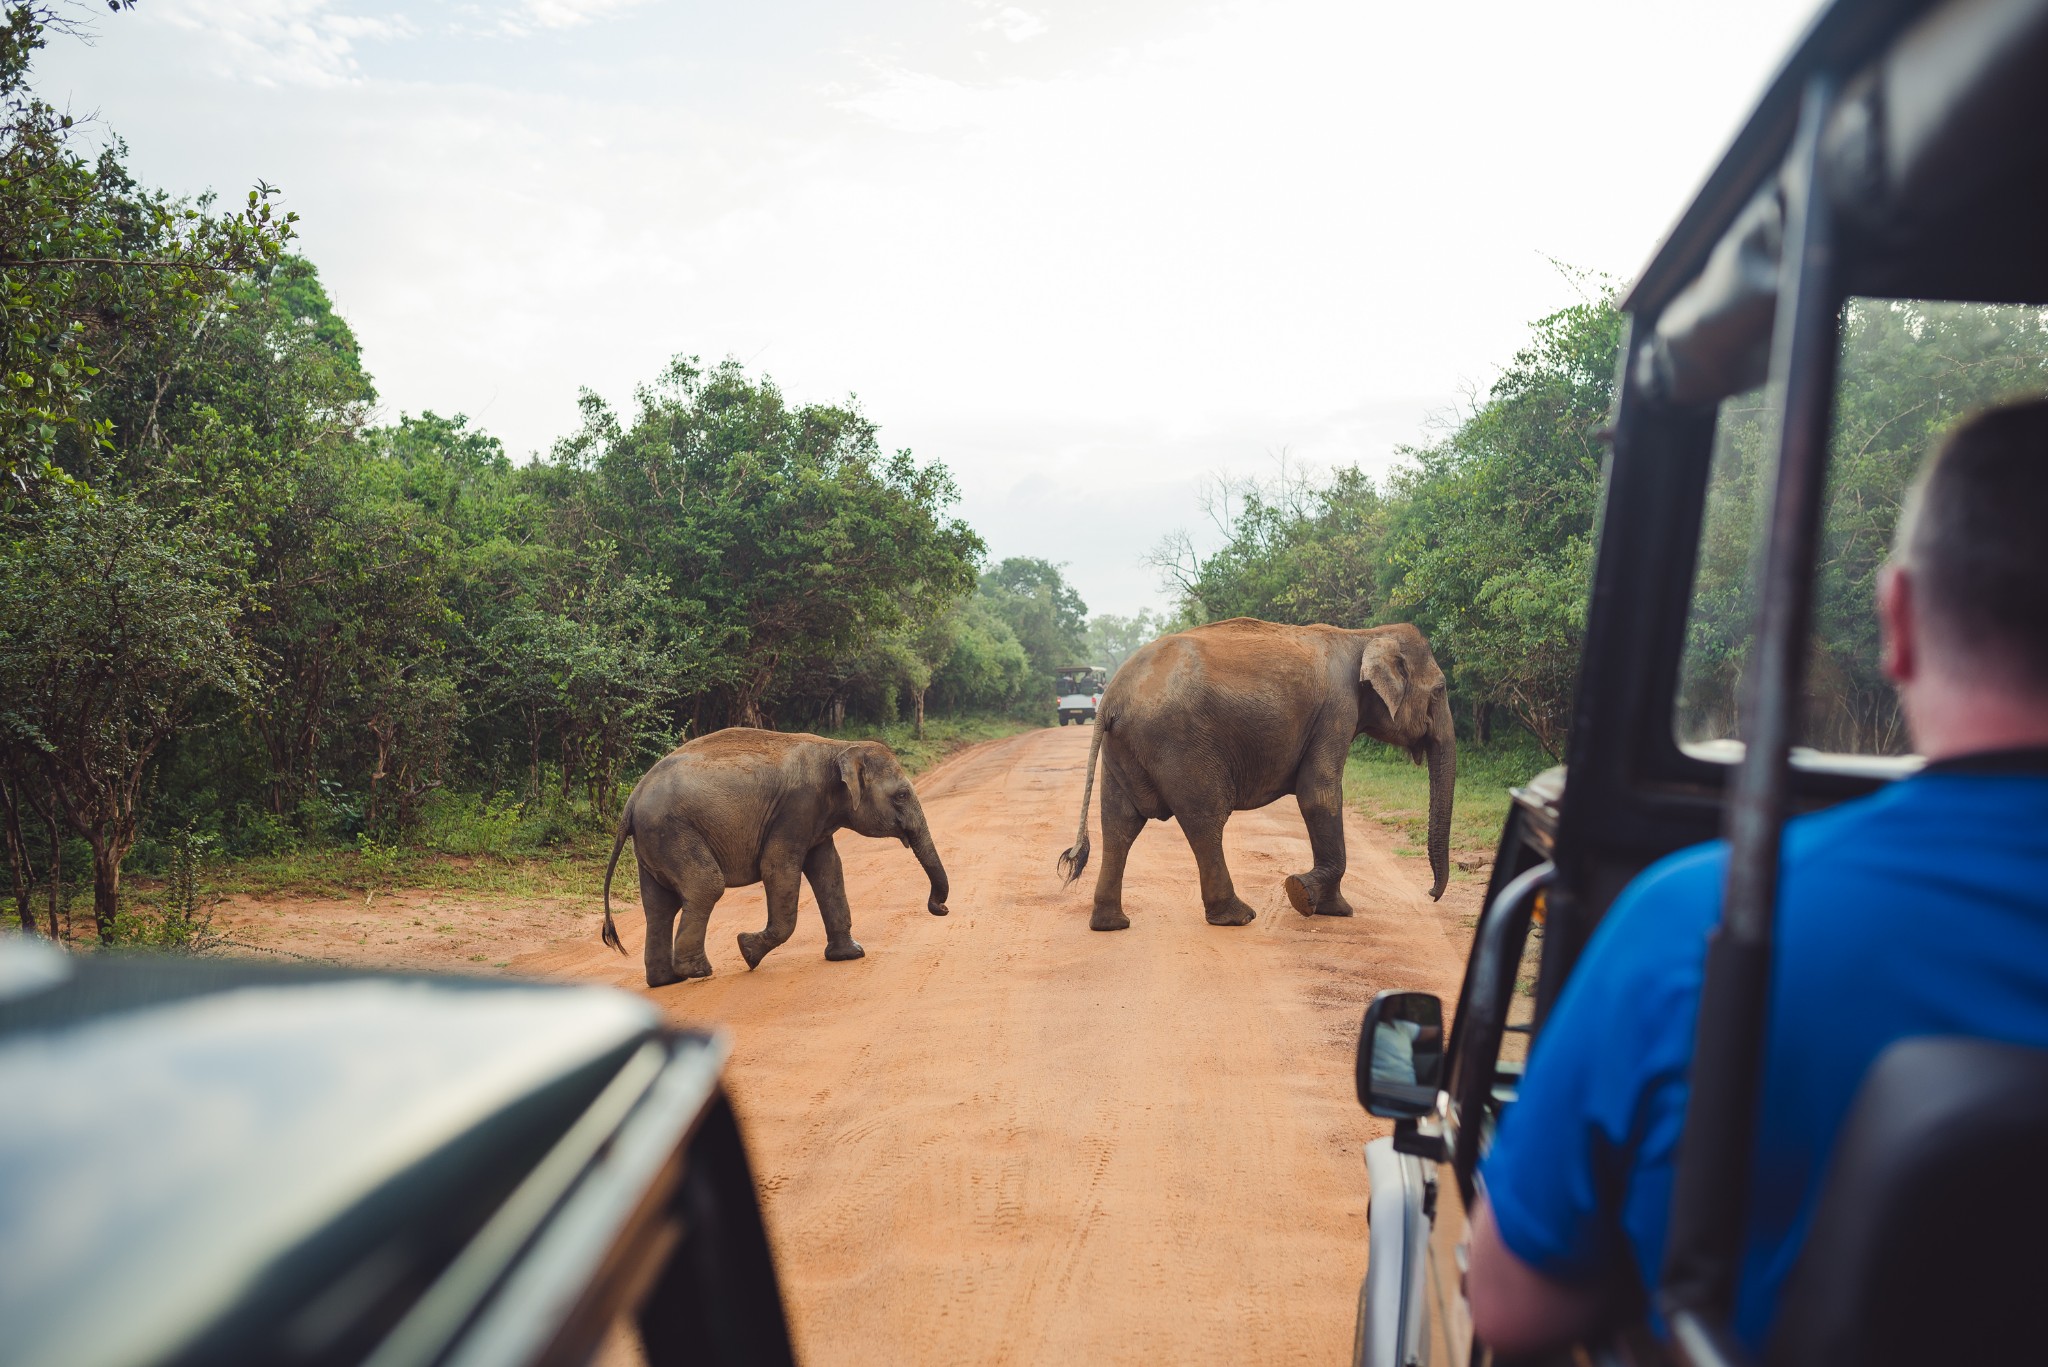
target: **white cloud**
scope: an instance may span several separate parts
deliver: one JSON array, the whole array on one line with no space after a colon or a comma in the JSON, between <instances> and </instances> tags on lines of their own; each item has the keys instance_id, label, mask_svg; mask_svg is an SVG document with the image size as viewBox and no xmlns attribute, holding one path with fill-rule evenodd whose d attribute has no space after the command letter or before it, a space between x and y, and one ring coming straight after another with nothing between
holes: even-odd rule
<instances>
[{"instance_id":1,"label":"white cloud","mask_svg":"<svg viewBox=\"0 0 2048 1367\"><path fill-rule=\"evenodd\" d=\"M969 127L982 121L981 107L988 103L993 93L986 87L973 86L929 73L884 67L875 70L872 85L852 93L836 95L835 106L861 115L890 130L908 133L928 133Z\"/></svg>"},{"instance_id":2,"label":"white cloud","mask_svg":"<svg viewBox=\"0 0 2048 1367\"><path fill-rule=\"evenodd\" d=\"M526 0L505 23L506 31L523 34L533 27L554 30L570 29L613 17L642 4L647 0Z\"/></svg>"},{"instance_id":3,"label":"white cloud","mask_svg":"<svg viewBox=\"0 0 2048 1367\"><path fill-rule=\"evenodd\" d=\"M1020 43L1048 32L1048 25L1042 16L1015 6L994 7L983 4L982 8L993 8L994 12L982 22L981 29L999 32L1009 42Z\"/></svg>"},{"instance_id":4,"label":"white cloud","mask_svg":"<svg viewBox=\"0 0 2048 1367\"><path fill-rule=\"evenodd\" d=\"M173 25L207 34L222 46L213 63L219 73L261 85L332 86L358 79L357 45L364 41L383 41L410 35L414 28L403 16L380 17L338 11L332 0L187 0L182 4L166 5L162 16Z\"/></svg>"}]
</instances>

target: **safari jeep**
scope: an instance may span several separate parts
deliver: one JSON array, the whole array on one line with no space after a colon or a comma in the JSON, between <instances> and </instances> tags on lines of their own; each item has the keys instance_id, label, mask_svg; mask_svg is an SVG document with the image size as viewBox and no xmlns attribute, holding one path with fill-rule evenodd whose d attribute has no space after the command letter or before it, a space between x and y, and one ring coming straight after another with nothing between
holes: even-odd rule
<instances>
[{"instance_id":1,"label":"safari jeep","mask_svg":"<svg viewBox=\"0 0 2048 1367\"><path fill-rule=\"evenodd\" d=\"M1887 548L1903 485L1942 430L1987 402L2048 392L2043 342L2048 294L2048 0L1839 0L1821 14L1623 301L1628 324L1567 762L1515 792L1447 1039L1441 1004L1423 993L1384 993L1367 1008L1358 1057L1359 1100L1396 1129L1368 1146L1371 1260L1360 1298L1354 1362L1372 1367L1485 1363L1463 1299L1465 1214L1498 1118L1515 1103L1522 1061L1603 913L1636 872L1677 848L1726 834L1730 875L1700 1010L1663 1287L1649 1289L1668 1332L1623 1323L1558 1360L1734 1364L1744 1352L1727 1331L1770 963L1778 831L1785 817L1866 793L1915 769L1894 704L1877 671L1869 582ZM1880 1361L2048 1360L2048 1329L2035 1323L2048 1195L2048 1063L1966 1041L1910 1042L1879 1058L1844 1133L1771 1341L1773 1367ZM1625 117L1655 120L1651 101Z\"/></svg>"},{"instance_id":2,"label":"safari jeep","mask_svg":"<svg viewBox=\"0 0 2048 1367\"><path fill-rule=\"evenodd\" d=\"M1072 666L1056 670L1054 686L1059 724L1065 727L1069 722L1086 723L1095 721L1099 700L1107 681L1107 670L1094 666Z\"/></svg>"}]
</instances>

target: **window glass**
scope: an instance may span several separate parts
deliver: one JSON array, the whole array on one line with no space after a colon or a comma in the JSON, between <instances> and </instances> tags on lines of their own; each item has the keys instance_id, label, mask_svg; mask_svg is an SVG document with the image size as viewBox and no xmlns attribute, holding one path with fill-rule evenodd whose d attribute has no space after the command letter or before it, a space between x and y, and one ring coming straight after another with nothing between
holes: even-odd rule
<instances>
[{"instance_id":1,"label":"window glass","mask_svg":"<svg viewBox=\"0 0 2048 1367\"><path fill-rule=\"evenodd\" d=\"M1999 402L2048 393L2048 310L2026 306L1856 299L1845 306L1841 355L1800 742L1818 751L1895 756L1910 749L1893 693L1880 674L1873 601L1876 575L1887 555L1903 495L1922 459L1956 421ZM1756 607L1757 563L1779 415L1776 394L1757 391L1724 401L1720 409L1675 711L1675 736L1689 751L1713 758L1731 758L1742 728L1739 707Z\"/></svg>"}]
</instances>

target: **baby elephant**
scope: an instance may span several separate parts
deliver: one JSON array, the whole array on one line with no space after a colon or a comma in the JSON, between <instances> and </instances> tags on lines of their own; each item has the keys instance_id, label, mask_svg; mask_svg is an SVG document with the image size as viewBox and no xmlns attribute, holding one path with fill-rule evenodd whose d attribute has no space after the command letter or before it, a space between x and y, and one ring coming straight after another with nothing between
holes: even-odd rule
<instances>
[{"instance_id":1,"label":"baby elephant","mask_svg":"<svg viewBox=\"0 0 2048 1367\"><path fill-rule=\"evenodd\" d=\"M712 974L703 946L713 907L727 887L764 884L769 918L763 931L739 934L738 943L750 969L795 931L799 876L808 877L827 930L827 960L857 959L865 952L851 936L850 914L833 833L846 826L865 836L898 838L915 853L930 880L929 913L945 916L948 881L911 783L891 751L878 742L844 742L803 734L730 727L689 742L657 762L639 782L625 804L605 881L604 942L624 954L608 904L612 876L627 836L634 839L646 925L644 964L649 987Z\"/></svg>"}]
</instances>

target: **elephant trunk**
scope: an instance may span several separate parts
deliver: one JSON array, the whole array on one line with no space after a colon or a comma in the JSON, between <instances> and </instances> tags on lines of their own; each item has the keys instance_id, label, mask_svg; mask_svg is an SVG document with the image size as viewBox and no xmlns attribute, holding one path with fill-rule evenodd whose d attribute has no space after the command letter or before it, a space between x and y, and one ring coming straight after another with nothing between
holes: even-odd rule
<instances>
[{"instance_id":1,"label":"elephant trunk","mask_svg":"<svg viewBox=\"0 0 2048 1367\"><path fill-rule=\"evenodd\" d=\"M949 880L927 827L921 818L908 837L907 842L929 878L930 892L927 910L934 915L943 916L949 912L946 903L949 892Z\"/></svg>"},{"instance_id":2,"label":"elephant trunk","mask_svg":"<svg viewBox=\"0 0 2048 1367\"><path fill-rule=\"evenodd\" d=\"M1448 882L1450 859L1450 827L1457 762L1454 724L1445 698L1438 696L1433 702L1431 710L1431 735L1426 744L1430 786L1427 840L1427 851L1433 876L1432 899L1439 901Z\"/></svg>"}]
</instances>

